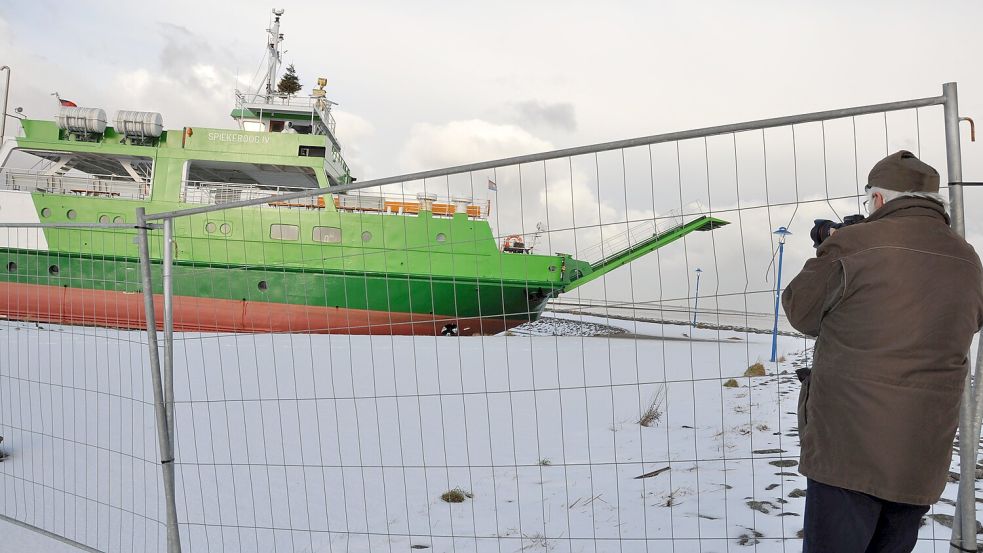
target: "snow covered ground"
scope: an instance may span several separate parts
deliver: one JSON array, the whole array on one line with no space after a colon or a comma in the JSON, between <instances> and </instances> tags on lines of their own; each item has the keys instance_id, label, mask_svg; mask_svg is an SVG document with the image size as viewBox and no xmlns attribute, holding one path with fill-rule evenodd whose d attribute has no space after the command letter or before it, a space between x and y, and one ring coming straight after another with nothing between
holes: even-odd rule
<instances>
[{"instance_id":1,"label":"snow covered ground","mask_svg":"<svg viewBox=\"0 0 983 553\"><path fill-rule=\"evenodd\" d=\"M586 327L570 322L520 329L512 336L449 338L181 334L176 343L177 503L185 551L309 551L562 552L650 552L799 551L804 479L797 474L796 367L808 364L810 341L781 336L778 347L785 361L769 363L771 336L727 330L590 318ZM163 520L152 403L143 336L135 332L0 323L0 450L10 456L0 464L1 513L105 551L163 550ZM929 517L916 551L946 551L950 530ZM952 514L957 484L951 483L931 515ZM766 376L743 377L748 367L761 361ZM22 550L5 530L0 550ZM460 489L462 503L447 503L441 495ZM588 331L596 336L552 336Z\"/></svg>"}]
</instances>

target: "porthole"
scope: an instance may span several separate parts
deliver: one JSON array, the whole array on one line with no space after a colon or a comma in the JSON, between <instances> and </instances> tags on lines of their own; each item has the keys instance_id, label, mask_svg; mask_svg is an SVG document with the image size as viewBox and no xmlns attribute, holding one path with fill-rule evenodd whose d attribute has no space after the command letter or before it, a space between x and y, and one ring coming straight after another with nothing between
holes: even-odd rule
<instances>
[{"instance_id":1,"label":"porthole","mask_svg":"<svg viewBox=\"0 0 983 553\"><path fill-rule=\"evenodd\" d=\"M41 216L46 218L50 216L51 212L50 208L44 207L41 211Z\"/></svg>"},{"instance_id":2,"label":"porthole","mask_svg":"<svg viewBox=\"0 0 983 553\"><path fill-rule=\"evenodd\" d=\"M263 280L258 282L258 289L261 291L267 291L268 289L268 285L267 281Z\"/></svg>"},{"instance_id":3,"label":"porthole","mask_svg":"<svg viewBox=\"0 0 983 553\"><path fill-rule=\"evenodd\" d=\"M67 211L66 215L69 220L73 220L76 219L77 215L76 211L72 209L71 209Z\"/></svg>"},{"instance_id":4,"label":"porthole","mask_svg":"<svg viewBox=\"0 0 983 553\"><path fill-rule=\"evenodd\" d=\"M102 215L98 218L99 222L104 224L109 223L110 219L108 215Z\"/></svg>"},{"instance_id":5,"label":"porthole","mask_svg":"<svg viewBox=\"0 0 983 553\"><path fill-rule=\"evenodd\" d=\"M227 235L231 233L231 226L227 223L223 223L220 227L220 231L223 235Z\"/></svg>"},{"instance_id":6,"label":"porthole","mask_svg":"<svg viewBox=\"0 0 983 553\"><path fill-rule=\"evenodd\" d=\"M49 274L53 276L57 276L58 275L60 271L58 266L56 265L50 265L48 269Z\"/></svg>"},{"instance_id":7,"label":"porthole","mask_svg":"<svg viewBox=\"0 0 983 553\"><path fill-rule=\"evenodd\" d=\"M211 222L207 222L205 226L205 231L209 233L213 233L215 232L217 227L215 223Z\"/></svg>"},{"instance_id":8,"label":"porthole","mask_svg":"<svg viewBox=\"0 0 983 553\"><path fill-rule=\"evenodd\" d=\"M7 263L7 271L11 273L16 272L17 268L17 264L15 262L11 261Z\"/></svg>"},{"instance_id":9,"label":"porthole","mask_svg":"<svg viewBox=\"0 0 983 553\"><path fill-rule=\"evenodd\" d=\"M557 266L553 265L551 265L547 267L550 272L556 272L557 270Z\"/></svg>"},{"instance_id":10,"label":"porthole","mask_svg":"<svg viewBox=\"0 0 983 553\"><path fill-rule=\"evenodd\" d=\"M113 218L113 222L116 223L122 223L124 222L124 218L121 216L116 216Z\"/></svg>"},{"instance_id":11,"label":"porthole","mask_svg":"<svg viewBox=\"0 0 983 553\"><path fill-rule=\"evenodd\" d=\"M446 235L443 233L438 233L435 238L437 242L442 243L446 241Z\"/></svg>"},{"instance_id":12,"label":"porthole","mask_svg":"<svg viewBox=\"0 0 983 553\"><path fill-rule=\"evenodd\" d=\"M364 231L361 235L361 238L363 242L367 242L371 240L372 238L372 233L368 231Z\"/></svg>"}]
</instances>

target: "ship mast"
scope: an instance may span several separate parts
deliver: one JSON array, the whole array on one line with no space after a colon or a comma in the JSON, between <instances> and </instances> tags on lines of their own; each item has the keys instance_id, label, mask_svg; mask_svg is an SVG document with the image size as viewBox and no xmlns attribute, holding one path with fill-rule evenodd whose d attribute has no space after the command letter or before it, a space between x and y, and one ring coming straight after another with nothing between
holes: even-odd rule
<instances>
[{"instance_id":1,"label":"ship mast","mask_svg":"<svg viewBox=\"0 0 983 553\"><path fill-rule=\"evenodd\" d=\"M275 89L275 84L276 77L282 57L280 45L283 39L283 35L279 32L280 22L280 18L284 13L285 9L273 9L272 11L274 18L273 24L271 28L267 29L268 35L267 45L269 61L266 77L257 91L257 95L262 94L265 86L265 94L268 102L272 100Z\"/></svg>"}]
</instances>

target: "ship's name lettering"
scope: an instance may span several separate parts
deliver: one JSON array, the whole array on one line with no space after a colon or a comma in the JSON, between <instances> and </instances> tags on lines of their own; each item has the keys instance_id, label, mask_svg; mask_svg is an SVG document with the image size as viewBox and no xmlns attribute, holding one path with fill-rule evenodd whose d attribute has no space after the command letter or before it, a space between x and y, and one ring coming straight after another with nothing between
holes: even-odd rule
<instances>
[{"instance_id":1,"label":"ship's name lettering","mask_svg":"<svg viewBox=\"0 0 983 553\"><path fill-rule=\"evenodd\" d=\"M243 143L260 144L269 144L271 139L267 136L256 136L231 133L211 132L208 135L208 141Z\"/></svg>"}]
</instances>

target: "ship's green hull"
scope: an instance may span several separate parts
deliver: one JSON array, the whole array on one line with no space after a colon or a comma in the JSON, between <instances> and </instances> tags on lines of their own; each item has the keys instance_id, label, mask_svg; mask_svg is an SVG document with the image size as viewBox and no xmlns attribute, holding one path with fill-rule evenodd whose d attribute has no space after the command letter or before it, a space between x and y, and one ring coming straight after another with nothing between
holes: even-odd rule
<instances>
[{"instance_id":1,"label":"ship's green hull","mask_svg":"<svg viewBox=\"0 0 983 553\"><path fill-rule=\"evenodd\" d=\"M452 331L466 334L498 332L538 317L547 299L558 291L539 287L531 288L525 283L486 279L460 279L403 275L291 270L280 267L247 267L216 264L204 265L176 263L172 270L175 301L175 329L232 332L323 332L365 334L430 334ZM142 288L137 258L102 258L84 255L0 249L0 312L11 318L70 324L96 324L124 328L142 328ZM160 264L152 266L155 294L161 294Z\"/></svg>"}]
</instances>

